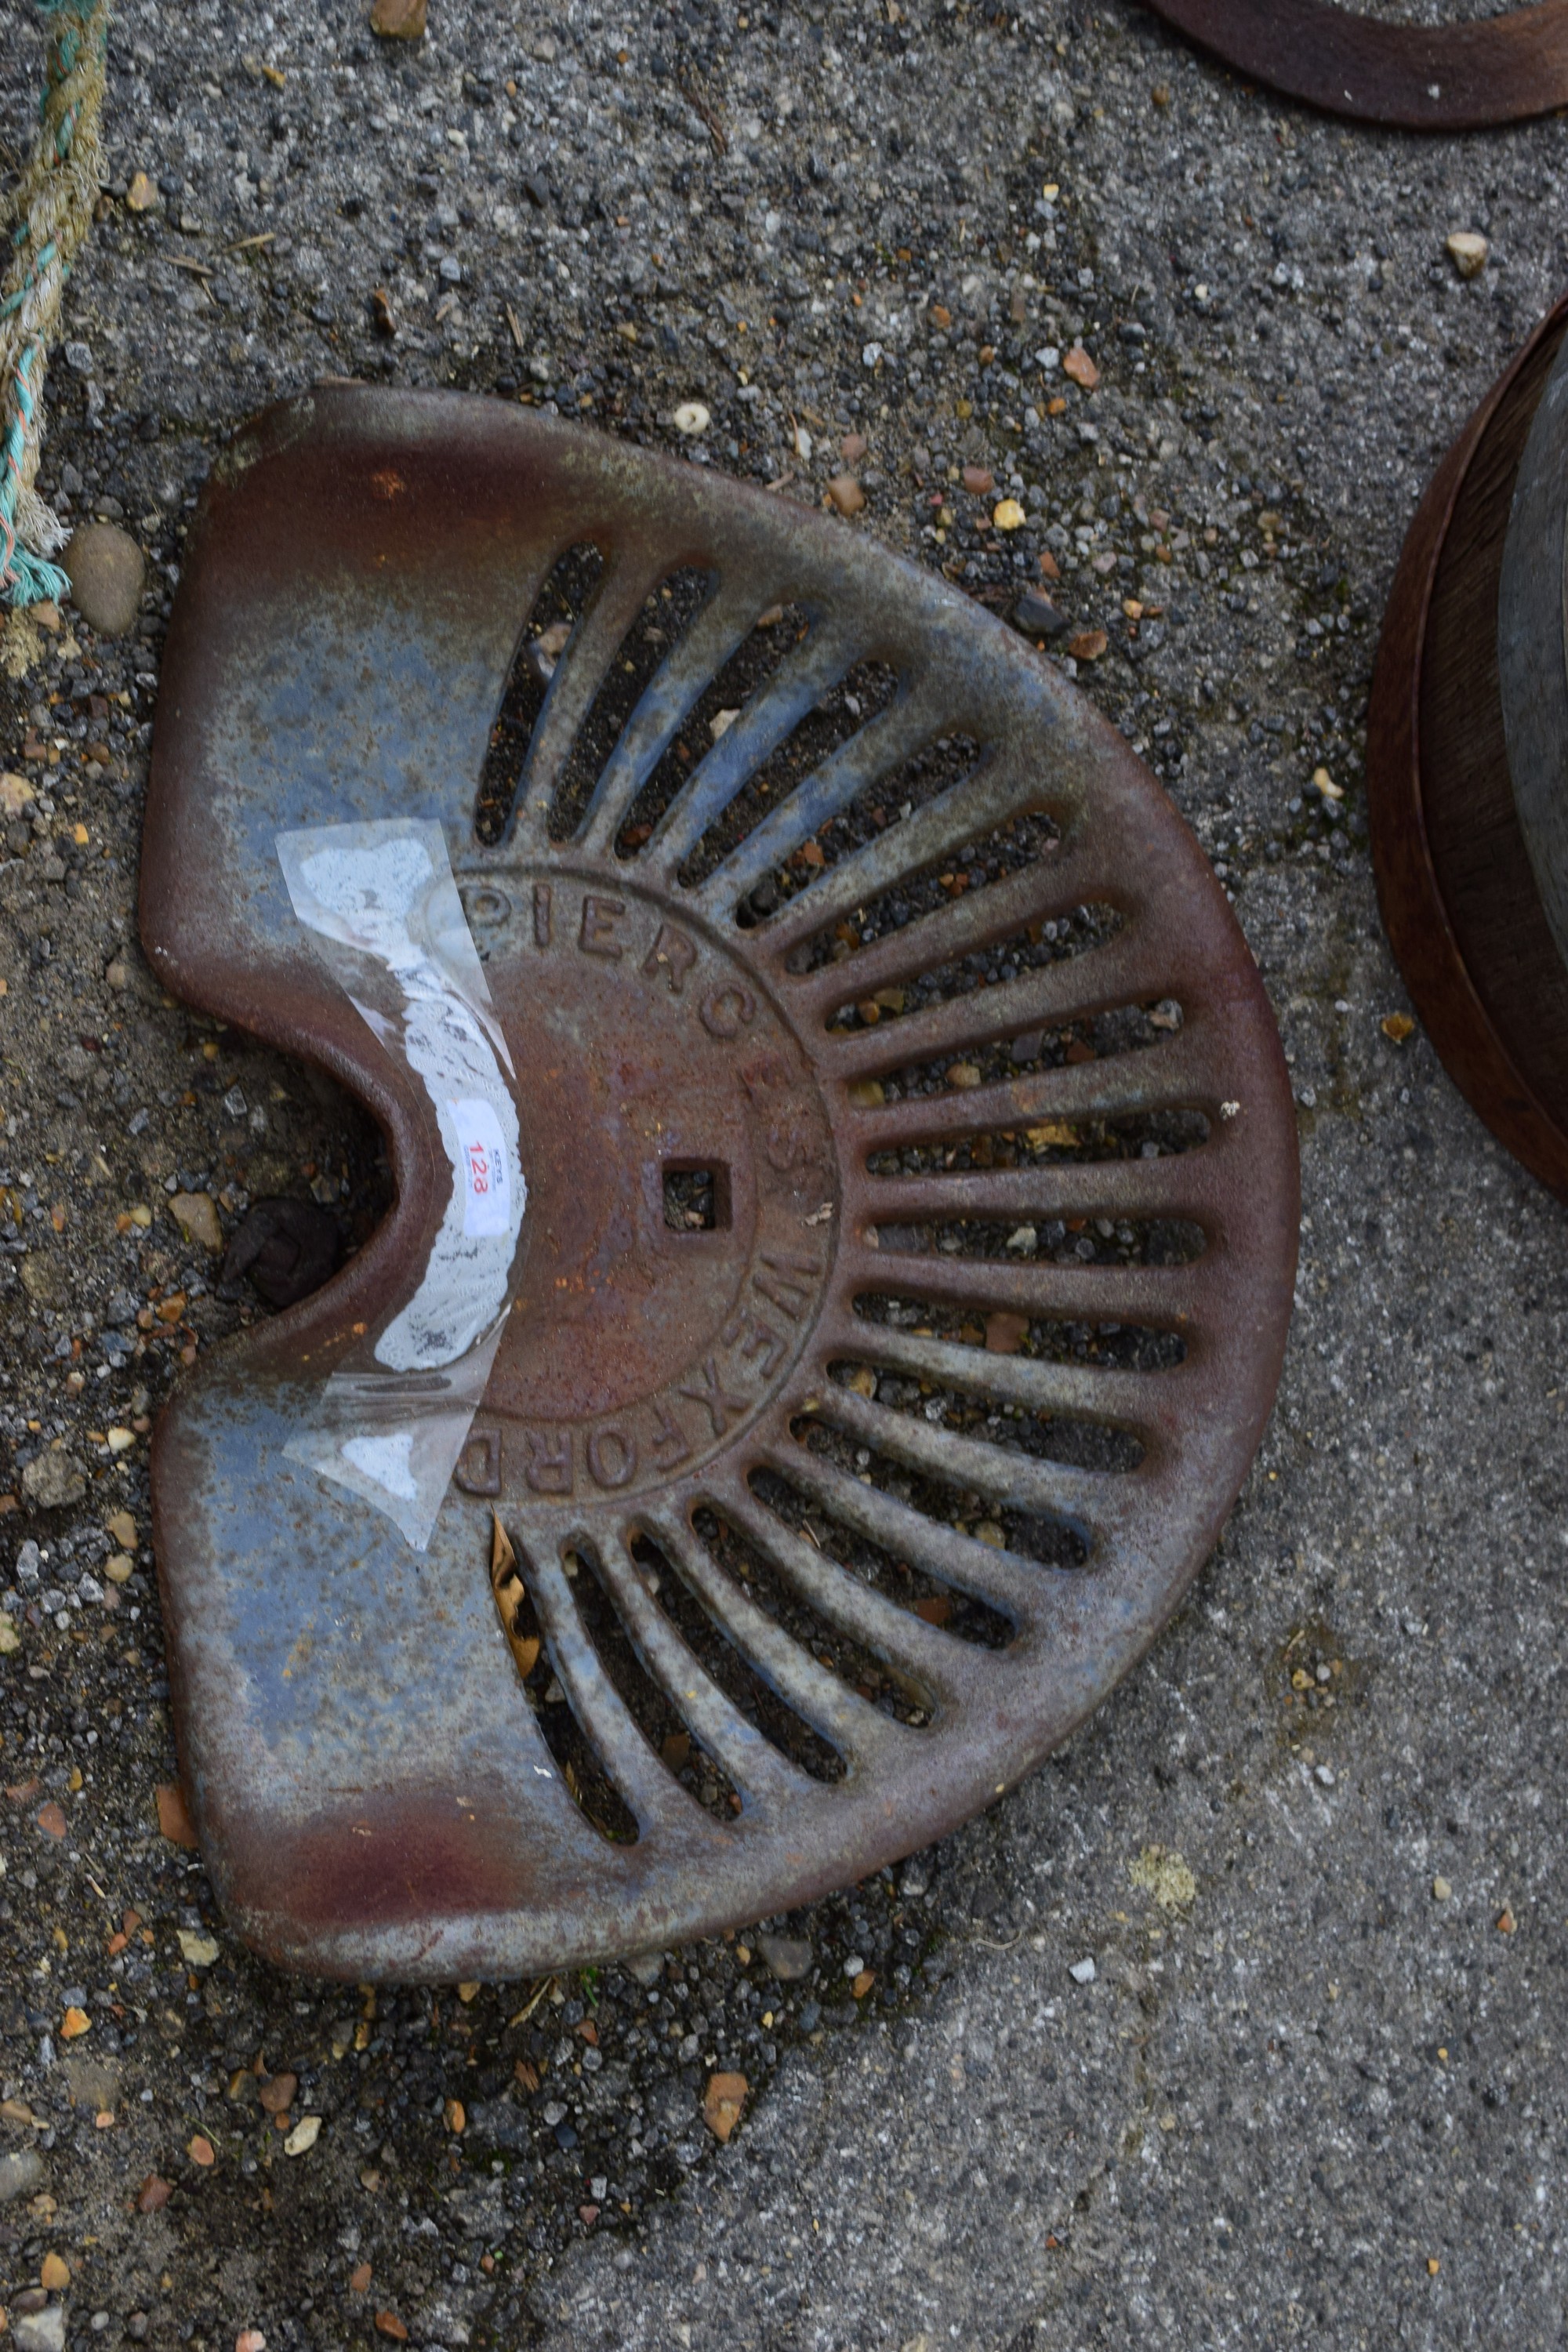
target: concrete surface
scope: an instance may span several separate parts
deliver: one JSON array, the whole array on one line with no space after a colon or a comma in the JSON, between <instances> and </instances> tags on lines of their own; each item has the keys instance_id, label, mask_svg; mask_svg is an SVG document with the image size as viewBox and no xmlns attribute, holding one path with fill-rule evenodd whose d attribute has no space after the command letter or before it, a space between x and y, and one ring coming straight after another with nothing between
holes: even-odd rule
<instances>
[{"instance_id":1,"label":"concrete surface","mask_svg":"<svg viewBox=\"0 0 1568 2352\"><path fill-rule=\"evenodd\" d=\"M540 9L433 0L422 44L374 43L358 5L127 5L115 26L109 204L72 288L44 481L134 532L157 567L135 638L8 632L0 751L43 799L10 818L0 882L0 1092L15 1236L1 1298L10 1484L58 1436L87 1492L0 1522L20 1649L0 1661L5 1767L0 2267L18 2342L368 2345L382 2311L416 2344L1074 2352L1090 2346L1553 2346L1564 2334L1561 1615L1567 1553L1564 1215L1481 1132L1418 1033L1396 1046L1378 1024L1405 1003L1379 928L1364 840L1360 733L1380 610L1402 534L1430 467L1563 278L1563 123L1433 142L1338 127L1238 88L1132 6ZM165 1216L168 1178L221 1194L326 1181L352 1229L381 1199L374 1141L353 1110L162 1001L132 943L136 834L162 626L190 501L221 437L266 398L328 373L527 394L671 446L679 402L711 409L700 455L815 499L858 430L867 529L1004 596L1055 550L1064 610L1112 642L1079 681L1152 758L1231 887L1294 1056L1307 1204L1296 1327L1273 1426L1220 1549L1155 1654L1037 1780L914 1868L804 1917L816 1974L784 1987L727 1945L552 1992L520 2024L528 1988L382 2000L278 1980L226 1944L197 1860L156 1833L154 1788L173 1778L138 1432L189 1346L234 1328L202 1253ZM1033 520L994 557L949 467L984 463ZM0 135L20 151L40 51L17 6L0 58ZM117 1368L101 1335L153 1289L187 1296L183 1328ZM721 2150L697 2120L710 2057L748 2073L752 2103ZM323 2127L294 2158L255 2103L258 2055ZM1103 380L1088 396L1032 357L1083 337ZM132 1580L102 1591L113 1507L139 1518ZM1443 245L1460 227L1489 238L1487 269L1461 284ZM54 2251L71 2277L42 2315L16 2305ZM887 1976L860 2011L835 1986L858 1951ZM136 169L163 182L160 208L136 219L120 201ZM1103 579L1073 556L1079 527L1127 562ZM1125 596L1166 608L1126 654ZM601 2065L574 2074L577 2024L599 2019ZM1308 786L1321 763L1346 793L1331 824ZM659 2040L658 2018L687 2000L702 2028ZM49 1549L32 1585L10 1566L26 1540ZM60 2039L77 1993L91 2032Z\"/></svg>"}]
</instances>

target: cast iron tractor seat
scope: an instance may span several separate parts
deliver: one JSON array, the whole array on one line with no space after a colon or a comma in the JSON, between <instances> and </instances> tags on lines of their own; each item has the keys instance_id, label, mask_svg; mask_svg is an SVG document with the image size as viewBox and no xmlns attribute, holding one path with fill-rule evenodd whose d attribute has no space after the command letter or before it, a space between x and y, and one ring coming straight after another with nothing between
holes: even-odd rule
<instances>
[{"instance_id":1,"label":"cast iron tractor seat","mask_svg":"<svg viewBox=\"0 0 1568 2352\"><path fill-rule=\"evenodd\" d=\"M163 672L143 858L142 932L159 976L185 1001L318 1064L370 1107L387 1137L397 1201L373 1241L321 1292L203 1362L161 1417L153 1455L155 1523L182 1763L214 1885L240 1932L283 1964L345 1978L515 1977L665 1946L794 1906L937 1839L1027 1773L1087 1716L1167 1622L1219 1532L1271 1409L1291 1301L1299 1199L1293 1109L1269 1006L1223 891L1151 774L1049 664L951 586L790 501L489 400L337 389L271 411L224 453L194 529ZM461 1104L420 1073L424 1012L396 1009L409 951L355 947L338 882L385 854L431 877L420 932L505 1150L515 1134L499 1315L444 1368L405 1345L415 1306L453 1258Z\"/></svg>"}]
</instances>

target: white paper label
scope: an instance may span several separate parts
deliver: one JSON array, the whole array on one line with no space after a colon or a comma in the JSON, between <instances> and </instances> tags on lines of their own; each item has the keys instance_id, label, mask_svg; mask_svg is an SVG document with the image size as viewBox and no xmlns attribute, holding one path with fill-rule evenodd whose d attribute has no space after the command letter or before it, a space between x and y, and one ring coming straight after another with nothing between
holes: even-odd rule
<instances>
[{"instance_id":1,"label":"white paper label","mask_svg":"<svg viewBox=\"0 0 1568 2352\"><path fill-rule=\"evenodd\" d=\"M385 1051L417 1075L431 1101L451 1171L451 1191L416 1286L374 1342L375 1370L337 1371L323 1384L313 1427L300 1432L284 1452L388 1514L416 1549L424 1550L486 1385L509 1310L510 1274L527 1202L510 1057L463 911L439 824L425 820L395 819L289 831L278 836L277 850L295 912Z\"/></svg>"},{"instance_id":2,"label":"white paper label","mask_svg":"<svg viewBox=\"0 0 1568 2352\"><path fill-rule=\"evenodd\" d=\"M468 1237L511 1234L511 1184L505 1140L494 1105L489 1100L472 1097L455 1100L450 1106L458 1131L459 1155L466 1182L462 1229Z\"/></svg>"}]
</instances>

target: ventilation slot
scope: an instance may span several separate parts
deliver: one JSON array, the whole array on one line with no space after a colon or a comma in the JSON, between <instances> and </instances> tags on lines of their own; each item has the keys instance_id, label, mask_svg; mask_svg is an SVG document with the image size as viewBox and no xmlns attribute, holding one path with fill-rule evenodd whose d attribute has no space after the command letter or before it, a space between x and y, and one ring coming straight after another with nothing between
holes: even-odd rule
<instances>
[{"instance_id":1,"label":"ventilation slot","mask_svg":"<svg viewBox=\"0 0 1568 2352\"><path fill-rule=\"evenodd\" d=\"M923 1223L882 1223L875 1227L877 1247L900 1254L944 1255L1016 1264L1041 1262L1080 1267L1174 1266L1194 1263L1204 1255L1207 1244L1201 1227L1187 1219L1133 1220L1073 1216L1024 1221L1017 1219L950 1218Z\"/></svg>"},{"instance_id":2,"label":"ventilation slot","mask_svg":"<svg viewBox=\"0 0 1568 2352\"><path fill-rule=\"evenodd\" d=\"M563 759L549 815L548 830L551 840L563 841L575 835L584 820L595 783L644 693L717 587L717 574L688 567L672 573L647 595L640 611L616 649L590 707Z\"/></svg>"},{"instance_id":3,"label":"ventilation slot","mask_svg":"<svg viewBox=\"0 0 1568 2352\"><path fill-rule=\"evenodd\" d=\"M995 1651L1006 1647L1016 1636L1012 1620L984 1601L895 1557L857 1531L848 1528L776 1473L763 1469L751 1474L750 1490L784 1524L859 1581L957 1640ZM914 1685L826 1626L812 1634L798 1631L788 1612L781 1620L826 1664L901 1721L920 1727L931 1718L931 1701ZM785 1612L799 1608L785 1596Z\"/></svg>"},{"instance_id":4,"label":"ventilation slot","mask_svg":"<svg viewBox=\"0 0 1568 2352\"><path fill-rule=\"evenodd\" d=\"M1048 1363L1142 1372L1173 1370L1186 1360L1186 1345L1178 1334L1113 1321L1092 1323L1077 1320L1031 1319L1007 1309L981 1314L942 1305L913 1302L886 1293L859 1294L854 1303L855 1315L874 1328L879 1324L919 1339L932 1339Z\"/></svg>"},{"instance_id":5,"label":"ventilation slot","mask_svg":"<svg viewBox=\"0 0 1568 2352\"><path fill-rule=\"evenodd\" d=\"M934 1712L932 1696L909 1675L828 1622L808 1605L739 1530L710 1510L701 1508L693 1522L716 1567L816 1664L881 1712L911 1727L925 1727ZM827 1538L827 1523L819 1513L811 1526L804 1526L801 1514L779 1507L773 1493L794 1499L779 1479L759 1471L749 1481L752 1493L789 1528L852 1575L860 1573L836 1541Z\"/></svg>"},{"instance_id":6,"label":"ventilation slot","mask_svg":"<svg viewBox=\"0 0 1568 2352\"><path fill-rule=\"evenodd\" d=\"M640 851L698 766L811 631L811 617L797 604L776 604L765 612L696 700L669 745L637 793L616 842L617 855L632 857Z\"/></svg>"},{"instance_id":7,"label":"ventilation slot","mask_svg":"<svg viewBox=\"0 0 1568 2352\"><path fill-rule=\"evenodd\" d=\"M578 1614L609 1680L647 1741L674 1778L713 1816L729 1822L741 1809L741 1797L721 1767L692 1738L689 1729L654 1676L646 1669L608 1592L597 1558L584 1549L576 1555L579 1564L573 1590ZM647 1591L657 1596L662 1581L662 1571L634 1555Z\"/></svg>"},{"instance_id":8,"label":"ventilation slot","mask_svg":"<svg viewBox=\"0 0 1568 2352\"><path fill-rule=\"evenodd\" d=\"M901 1465L812 1418L794 1422L790 1433L805 1450L832 1463L836 1468L908 1505L940 1529L948 1528L1045 1566L1066 1570L1081 1567L1089 1557L1089 1543L1074 1526L1044 1511L1021 1511L992 1500L975 1488L954 1483L935 1471Z\"/></svg>"},{"instance_id":9,"label":"ventilation slot","mask_svg":"<svg viewBox=\"0 0 1568 2352\"><path fill-rule=\"evenodd\" d=\"M522 770L551 680L579 616L586 607L604 569L598 547L584 542L571 549L555 562L537 597L515 654L491 734L479 784L475 820L479 840L489 846L500 839L510 822Z\"/></svg>"},{"instance_id":10,"label":"ventilation slot","mask_svg":"<svg viewBox=\"0 0 1568 2352\"><path fill-rule=\"evenodd\" d=\"M814 1779L826 1783L843 1779L845 1765L837 1751L789 1706L731 1643L658 1546L644 1535L632 1541L632 1557L665 1615L712 1681L738 1712L780 1753Z\"/></svg>"},{"instance_id":11,"label":"ventilation slot","mask_svg":"<svg viewBox=\"0 0 1568 2352\"><path fill-rule=\"evenodd\" d=\"M857 665L826 691L780 745L766 757L702 835L682 866L679 879L689 887L699 887L739 847L763 819L784 809L788 816L795 793L890 705L898 689L897 675L884 664L867 662ZM854 793L844 808L836 808L829 791L825 815L790 854L773 877L764 877L743 900L752 919L763 911L757 892L766 900L770 878L777 889L792 873L805 879L842 858L881 830L871 811L885 820L881 783ZM801 828L813 824L808 814L800 818Z\"/></svg>"},{"instance_id":12,"label":"ventilation slot","mask_svg":"<svg viewBox=\"0 0 1568 2352\"><path fill-rule=\"evenodd\" d=\"M968 736L942 737L893 764L874 784L858 792L847 809L822 824L773 870L753 882L735 912L742 926L776 915L819 879L859 854L873 855L879 871L897 865L896 848L887 840L904 822L974 772L982 756L978 745ZM862 706L862 717L855 720L841 695L829 698L824 712L813 715L821 730L813 740L810 758L800 758L792 776L763 774L776 800L857 731L870 712L853 677L845 688ZM831 960L837 935L830 926L819 941L805 942L789 956L790 970L804 972ZM920 883L912 878L886 896L890 903L900 903ZM840 725L830 732L826 723L837 716ZM883 693L876 707L885 708L891 696ZM795 753L794 741L784 752Z\"/></svg>"},{"instance_id":13,"label":"ventilation slot","mask_svg":"<svg viewBox=\"0 0 1568 2352\"><path fill-rule=\"evenodd\" d=\"M963 957L921 971L900 984L842 1003L828 1020L829 1031L851 1033L888 1025L935 1004L961 1000L989 989L1008 987L1033 973L1060 966L1086 949L1105 944L1122 926L1110 908L1097 908L1058 923L1036 922L994 944L981 946ZM1049 1034L1037 1028L1024 1028L1014 1042L1013 1061L1019 1066L1032 1066L1048 1056ZM836 940L842 952L847 943L848 969L843 975L847 989L854 983L853 956L874 937L854 923L839 926ZM1179 1024L1179 1016L1156 1006L1166 1027ZM957 889L963 877L957 872L945 877ZM1143 1042L1156 1042L1162 1029L1156 1026Z\"/></svg>"},{"instance_id":14,"label":"ventilation slot","mask_svg":"<svg viewBox=\"0 0 1568 2352\"><path fill-rule=\"evenodd\" d=\"M510 1627L504 1611L502 1622L516 1655L523 1644L520 1665L525 1662L528 1645L539 1642L536 1658L523 1682L547 1746L574 1800L592 1826L614 1843L636 1843L638 1833L637 1820L599 1756L599 1751L578 1720L554 1667L548 1643L539 1640L541 1628L527 1593L512 1612ZM576 1554L568 1553L563 1563L577 1611L586 1626L595 1614L591 1598L598 1591L592 1575ZM598 1639L594 1643L613 1682L616 1676Z\"/></svg>"},{"instance_id":15,"label":"ventilation slot","mask_svg":"<svg viewBox=\"0 0 1568 2352\"><path fill-rule=\"evenodd\" d=\"M1059 828L1045 811L1034 810L976 839L951 841L931 866L901 880L895 888L869 895L849 922L841 921L820 933L791 957L791 969L804 973L842 961L860 949L892 938L923 917L942 913L991 884L1033 871L1044 898L1051 891L1053 862L1059 845ZM885 819L896 824L973 772L981 755L973 739L955 736L928 747L879 789ZM1047 950L1037 961L1080 951L1103 936L1097 927L1085 926L1072 910L1030 926L1028 940ZM935 979L921 966L921 981Z\"/></svg>"},{"instance_id":16,"label":"ventilation slot","mask_svg":"<svg viewBox=\"0 0 1568 2352\"><path fill-rule=\"evenodd\" d=\"M832 1381L869 1402L957 1434L1042 1461L1115 1474L1135 1472L1144 1457L1144 1447L1130 1430L1065 1415L1041 1414L1023 1405L1006 1404L991 1395L864 1361L837 1360L828 1368ZM831 1402L825 1402L824 1413L831 1418Z\"/></svg>"},{"instance_id":17,"label":"ventilation slot","mask_svg":"<svg viewBox=\"0 0 1568 2352\"><path fill-rule=\"evenodd\" d=\"M1183 1156L1207 1142L1210 1122L1196 1111L1173 1110L1111 1119L1084 1117L1048 1119L1014 1129L963 1132L962 1095L954 1095L952 1130L957 1140L916 1144L867 1154L868 1172L879 1177L932 1175L1066 1165L1092 1165L1126 1160L1150 1160Z\"/></svg>"}]
</instances>

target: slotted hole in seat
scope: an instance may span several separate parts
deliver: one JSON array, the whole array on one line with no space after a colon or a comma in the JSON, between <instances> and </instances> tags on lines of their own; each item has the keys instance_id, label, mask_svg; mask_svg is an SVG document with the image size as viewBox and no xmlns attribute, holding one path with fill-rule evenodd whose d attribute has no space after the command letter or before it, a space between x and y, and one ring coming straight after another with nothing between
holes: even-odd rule
<instances>
[{"instance_id":1,"label":"slotted hole in seat","mask_svg":"<svg viewBox=\"0 0 1568 2352\"><path fill-rule=\"evenodd\" d=\"M796 604L770 607L705 688L637 796L616 841L617 856L636 856L707 752L798 646L804 646L813 626L811 614Z\"/></svg>"},{"instance_id":2,"label":"slotted hole in seat","mask_svg":"<svg viewBox=\"0 0 1568 2352\"><path fill-rule=\"evenodd\" d=\"M563 763L548 819L548 836L556 843L570 839L581 825L595 783L642 695L718 585L715 572L687 566L669 573L647 597L641 610L619 645Z\"/></svg>"},{"instance_id":3,"label":"slotted hole in seat","mask_svg":"<svg viewBox=\"0 0 1568 2352\"><path fill-rule=\"evenodd\" d=\"M883 1712L913 1727L923 1727L932 1717L934 1699L918 1680L882 1660L858 1641L837 1629L797 1593L787 1577L775 1570L754 1546L721 1514L704 1506L694 1515L694 1525L715 1564L823 1668ZM756 1471L748 1481L753 1495L789 1527L859 1581L873 1581L845 1547L856 1541L816 1511L809 1527L803 1525L801 1499L771 1472Z\"/></svg>"},{"instance_id":4,"label":"slotted hole in seat","mask_svg":"<svg viewBox=\"0 0 1568 2352\"><path fill-rule=\"evenodd\" d=\"M897 1020L888 1027L886 1060L875 1079L858 1079L854 1098L860 1107L948 1093L959 1096L984 1086L1005 1083L1020 1076L1100 1062L1110 1063L1160 1046L1167 1035L1155 1020L1163 1003L1131 1003L1044 1027L1028 1028L1023 1010L1009 1003L1006 982L983 992L985 1036L944 1049L938 1056L924 1061L899 1060L900 1030Z\"/></svg>"},{"instance_id":5,"label":"slotted hole in seat","mask_svg":"<svg viewBox=\"0 0 1568 2352\"><path fill-rule=\"evenodd\" d=\"M1177 1109L1107 1118L1093 1116L1047 1119L1014 1129L963 1131L963 1094L954 1094L952 1138L867 1153L867 1171L878 1177L935 1175L1072 1164L1088 1165L1182 1156L1207 1141L1210 1122L1200 1111Z\"/></svg>"},{"instance_id":6,"label":"slotted hole in seat","mask_svg":"<svg viewBox=\"0 0 1568 2352\"><path fill-rule=\"evenodd\" d=\"M990 990L1005 988L1069 960L1090 943L1103 946L1123 925L1112 909L1090 910L1089 921L1061 924L1037 922L994 943L919 972L896 984L841 1004L826 1020L831 1034L889 1026L936 1003L960 1000ZM1179 1024L1179 1016L1165 1010L1174 1000L1160 1000L1145 1009L1152 1024L1148 1037L1140 1035L1139 1043L1154 1043L1163 1030ZM1034 1065L1051 1033L1036 1029L1019 1032L1038 1041L1034 1048L1016 1052L1013 1058L1019 1066ZM851 946L844 976L846 989L853 985L855 945ZM1061 941L1063 929L1070 931L1076 945ZM845 926L852 935L859 926Z\"/></svg>"},{"instance_id":7,"label":"slotted hole in seat","mask_svg":"<svg viewBox=\"0 0 1568 2352\"><path fill-rule=\"evenodd\" d=\"M657 1602L709 1676L740 1715L781 1752L813 1778L828 1783L844 1778L845 1764L837 1750L798 1715L740 1651L690 1589L661 1547L645 1534L634 1538L632 1555L639 1569L657 1577Z\"/></svg>"},{"instance_id":8,"label":"slotted hole in seat","mask_svg":"<svg viewBox=\"0 0 1568 2352\"><path fill-rule=\"evenodd\" d=\"M598 1749L580 1722L555 1671L548 1643L541 1639L537 1657L523 1684L545 1742L571 1796L592 1826L614 1843L636 1843L638 1825ZM523 1572L524 1597L512 1615L513 1634L516 1639L540 1639L541 1629ZM581 1616L583 1594L594 1580L576 1555L568 1554L563 1564Z\"/></svg>"},{"instance_id":9,"label":"slotted hole in seat","mask_svg":"<svg viewBox=\"0 0 1568 2352\"><path fill-rule=\"evenodd\" d=\"M1109 1472L1129 1473L1139 1468L1146 1448L1131 1431L1068 1414L1047 1414L994 1400L984 1393L879 1364L869 1349L866 1360L835 1360L828 1367L831 1381L883 1407L929 1423L938 1416L940 1426L959 1435L1045 1461Z\"/></svg>"},{"instance_id":10,"label":"slotted hole in seat","mask_svg":"<svg viewBox=\"0 0 1568 2352\"><path fill-rule=\"evenodd\" d=\"M815 1499L807 1496L774 1470L760 1469L752 1473L748 1482L754 1496L787 1526L862 1582L955 1639L994 1650L1006 1647L1016 1636L1016 1627L1008 1615L889 1552L844 1524ZM923 1713L903 1715L900 1719L926 1721L930 1715L929 1700ZM827 1643L838 1640L828 1628ZM891 1679L889 1668L879 1671Z\"/></svg>"},{"instance_id":11,"label":"slotted hole in seat","mask_svg":"<svg viewBox=\"0 0 1568 2352\"><path fill-rule=\"evenodd\" d=\"M940 911L966 895L1052 857L1060 840L1059 826L1041 807L1017 815L997 828L944 850L939 859L899 878L884 891L868 898L848 920L837 919L791 954L790 970L805 973L851 959L859 949L900 931L923 916ZM907 803L910 814L970 774L979 759L978 748L969 738L950 738L923 751L878 791L884 818L898 823ZM1080 923L1075 911L1031 926L1030 944L1045 950L1031 960L1041 964L1100 942L1100 928ZM889 813L896 789L902 789L902 797ZM999 955L999 950L977 951L977 955Z\"/></svg>"},{"instance_id":12,"label":"slotted hole in seat","mask_svg":"<svg viewBox=\"0 0 1568 2352\"><path fill-rule=\"evenodd\" d=\"M898 690L898 674L883 662L867 661L855 665L817 703L755 772L701 836L679 871L680 881L697 887L745 838L760 821L788 802L800 785L889 706ZM869 812L881 806L884 786L879 781L824 824L793 853L787 865L808 874L836 861L880 830Z\"/></svg>"},{"instance_id":13,"label":"slotted hole in seat","mask_svg":"<svg viewBox=\"0 0 1568 2352\"><path fill-rule=\"evenodd\" d=\"M1037 1360L1143 1372L1173 1370L1186 1360L1187 1348L1180 1334L1131 1324L1027 1318L1008 1310L972 1311L942 1302L912 1301L887 1293L861 1293L854 1299L854 1313L864 1321L976 1349L1019 1354Z\"/></svg>"},{"instance_id":14,"label":"slotted hole in seat","mask_svg":"<svg viewBox=\"0 0 1568 2352\"><path fill-rule=\"evenodd\" d=\"M1026 1263L1039 1261L1087 1266L1170 1266L1194 1263L1208 1246L1201 1227L1188 1219L1137 1219L1071 1216L1029 1220L976 1217L882 1223L875 1228L878 1247L900 1254L958 1256L979 1260Z\"/></svg>"},{"instance_id":15,"label":"slotted hole in seat","mask_svg":"<svg viewBox=\"0 0 1568 2352\"><path fill-rule=\"evenodd\" d=\"M687 1723L658 1681L644 1665L605 1580L599 1559L588 1546L579 1546L574 1594L580 1618L607 1676L649 1746L681 1785L715 1817L728 1821L741 1809L741 1798L722 1766L694 1739ZM647 1583L647 1571L638 1559L637 1565Z\"/></svg>"},{"instance_id":16,"label":"slotted hole in seat","mask_svg":"<svg viewBox=\"0 0 1568 2352\"><path fill-rule=\"evenodd\" d=\"M489 846L500 839L510 821L522 769L552 677L574 625L587 604L604 570L601 551L590 541L573 546L555 562L540 590L515 651L490 736L477 797L475 829L479 841Z\"/></svg>"},{"instance_id":17,"label":"slotted hole in seat","mask_svg":"<svg viewBox=\"0 0 1568 2352\"><path fill-rule=\"evenodd\" d=\"M937 1529L950 1528L1047 1566L1068 1570L1083 1566L1089 1555L1086 1540L1067 1520L1046 1512L1016 1511L931 1471L900 1465L812 1416L791 1423L791 1435L808 1451L824 1456L848 1475L858 1478L922 1514Z\"/></svg>"},{"instance_id":18,"label":"slotted hole in seat","mask_svg":"<svg viewBox=\"0 0 1568 2352\"><path fill-rule=\"evenodd\" d=\"M736 910L736 920L744 928L767 920L853 852L883 836L974 772L983 755L973 738L957 734L937 739L896 765L854 800L847 810L823 825L773 872L755 882ZM830 929L818 954L816 942L808 942L790 955L790 969L805 971L830 959L835 936ZM908 884L894 885L887 895L892 902L918 885L918 876L911 876ZM809 763L815 767L835 744L830 741ZM845 726L837 740L845 741L856 728ZM896 863L896 843L889 853L889 863ZM948 870L944 853L940 870Z\"/></svg>"}]
</instances>

